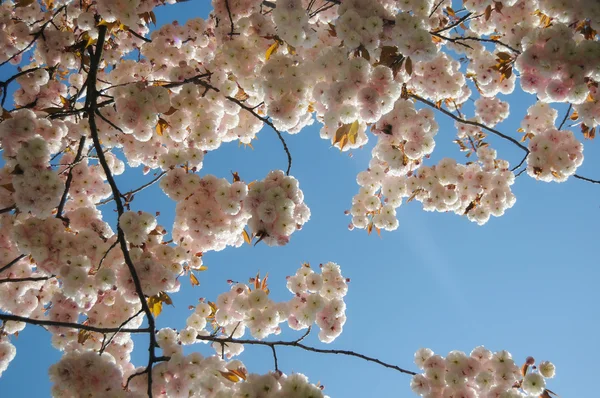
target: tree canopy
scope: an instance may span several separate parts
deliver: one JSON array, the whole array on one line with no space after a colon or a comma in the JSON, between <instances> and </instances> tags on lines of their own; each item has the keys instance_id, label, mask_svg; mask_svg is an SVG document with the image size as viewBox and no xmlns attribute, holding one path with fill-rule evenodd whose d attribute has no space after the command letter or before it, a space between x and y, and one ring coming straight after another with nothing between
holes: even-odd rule
<instances>
[{"instance_id":1,"label":"tree canopy","mask_svg":"<svg viewBox=\"0 0 600 398\"><path fill-rule=\"evenodd\" d=\"M288 141L314 128L332 149L326 156L368 156L356 175L357 189L338 210L347 214L348 229L366 239L402 228L401 205L417 201L426 212L450 213L474 223L472 233L516 209L515 187L527 178L546 183L600 184L600 176L581 173L585 146L592 145L600 119L600 42L600 3L587 1L523 0L308 0L213 0L209 17L192 16L184 23L159 24L157 16L177 0L90 1L20 0L0 3L1 89L0 143L3 161L0 180L0 377L17 355L18 335L28 325L45 327L61 357L49 370L53 397L322 397L328 392L318 380L311 380L298 369L280 369L277 352L283 348L353 357L408 375L405 381L416 395L431 398L556 397L551 385L556 365L546 360L515 358L507 351L476 346L469 354L457 349L441 355L425 347L416 351L413 365L399 365L356 351L307 344L305 338L315 336L326 345L340 336L347 321L346 296L353 287L347 272L353 265L335 263L336 251L315 263L287 269L287 297L271 294L270 270L229 277L229 291L196 301L182 324L163 327L157 321L164 308L177 302L179 290L197 288L213 271L204 261L206 254L248 246L290 246L311 219L310 201L328 201L328 193L305 198L306 181L293 173L299 157L319 162L309 150L296 152ZM275 136L279 150L269 161L271 171L247 181L248 170L220 170L226 179L205 171L230 141L250 149L259 145L258 134ZM237 358L249 346L263 346L274 361L270 371L257 375ZM152 190L156 204L167 198L175 213L168 225L162 225L160 210L141 211L140 198ZM504 122L529 100L514 130L504 130ZM143 366L133 365L134 342L137 351L148 352ZM438 156L442 149L454 146L460 155ZM193 348L204 343L213 347L208 356Z\"/></svg>"}]
</instances>

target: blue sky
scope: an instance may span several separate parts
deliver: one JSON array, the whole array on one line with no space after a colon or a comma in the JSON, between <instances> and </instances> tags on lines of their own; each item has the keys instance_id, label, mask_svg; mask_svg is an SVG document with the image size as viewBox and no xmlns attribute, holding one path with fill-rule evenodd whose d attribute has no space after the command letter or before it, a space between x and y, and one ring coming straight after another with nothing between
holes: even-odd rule
<instances>
[{"instance_id":1,"label":"blue sky","mask_svg":"<svg viewBox=\"0 0 600 398\"><path fill-rule=\"evenodd\" d=\"M468 351L481 344L492 350L507 349L521 363L529 354L539 360L554 361L558 374L547 386L563 397L594 396L595 386L590 382L597 373L596 357L600 354L598 308L600 296L596 229L600 220L600 186L572 179L562 184L538 182L523 174L512 188L518 201L502 218L493 218L482 228L455 214L426 213L416 201L398 208L399 230L368 236L364 230L348 231L349 217L344 214L358 188L355 175L366 168L374 140L350 157L319 138L316 124L295 135L285 137L293 157L292 175L298 178L313 216L301 231L295 232L288 246L272 248L261 244L205 254L204 260L209 270L199 275L201 286L192 288L184 279L181 293L172 295L175 307L169 307L158 317L158 326L183 327L191 305L201 296L213 300L228 287L226 279L244 281L258 271L269 273L271 293L276 300L287 300L292 296L285 288L285 276L293 274L303 261L313 264L336 261L351 281L346 299L348 320L340 337L329 345L319 343L315 333L307 338L307 344L327 348L350 349L414 371L413 352L426 346L443 355L454 349ZM286 373L300 372L325 385L325 392L332 397L410 397L410 377L359 359L304 352L294 348L278 350L279 368ZM61 354L50 346L50 335L38 327L29 326L14 341L18 354L0 380L0 397L49 397L48 366L58 360ZM232 142L207 155L201 173L230 178L230 171L238 171L245 182L263 178L270 170L286 168L286 156L273 132L265 128L249 150ZM132 210L160 211L159 224L171 228L175 205L155 186L136 197ZM426 164L432 165L445 155L466 161L452 142L456 135L454 123L441 113L435 112L440 129L436 137L436 152ZM207 16L206 3L188 2L157 9L158 25L176 18L183 23L187 16ZM536 99L530 96L514 95L510 97L511 116L497 128L514 137L528 106ZM274 368L269 348L248 346L240 358L251 372L264 373ZM585 161L578 174L600 179L600 149L597 141L585 141ZM502 157L516 165L523 154L519 149L492 136L488 140ZM123 190L140 185L140 168L117 178ZM141 347L134 351L134 364L145 363L146 342L140 338ZM294 339L299 333L285 329L277 339ZM193 347L208 355L212 351L201 344ZM8 69L0 70L0 79L7 77ZM106 216L113 212L110 206L103 207Z\"/></svg>"}]
</instances>

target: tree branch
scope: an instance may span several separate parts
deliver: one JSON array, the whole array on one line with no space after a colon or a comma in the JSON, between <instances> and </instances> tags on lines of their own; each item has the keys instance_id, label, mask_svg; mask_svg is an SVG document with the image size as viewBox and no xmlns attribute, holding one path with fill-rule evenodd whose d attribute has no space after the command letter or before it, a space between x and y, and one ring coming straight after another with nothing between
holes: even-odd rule
<instances>
[{"instance_id":1,"label":"tree branch","mask_svg":"<svg viewBox=\"0 0 600 398\"><path fill-rule=\"evenodd\" d=\"M562 130L563 127L566 122L567 118L568 119L570 112L572 108L572 104L569 104L569 106L561 123L558 128L558 130Z\"/></svg>"},{"instance_id":2,"label":"tree branch","mask_svg":"<svg viewBox=\"0 0 600 398\"><path fill-rule=\"evenodd\" d=\"M574 177L581 180L589 182L596 184L600 184L600 180L595 180L575 174Z\"/></svg>"},{"instance_id":3,"label":"tree branch","mask_svg":"<svg viewBox=\"0 0 600 398\"><path fill-rule=\"evenodd\" d=\"M466 120L457 116L452 113L441 107L438 108L434 103L417 95L413 94L409 94L410 97L415 99L433 108L438 110L457 121L464 124L476 126L507 140L511 142L520 148L528 154L529 153L529 149L513 138L504 134L497 130L478 122Z\"/></svg>"},{"instance_id":4,"label":"tree branch","mask_svg":"<svg viewBox=\"0 0 600 398\"><path fill-rule=\"evenodd\" d=\"M117 226L118 239L127 266L134 282L135 289L147 318L149 334L149 357L146 369L148 373L148 385L147 389L148 397L152 398L152 365L156 360L155 349L156 345L155 326L155 321L144 295L139 278L128 249L124 232L120 225L120 218L124 212L124 207L121 198L121 194L117 186L103 151L98 135L98 131L95 118L96 116L98 92L96 88L97 73L101 59L103 47L107 31L106 25L98 27L99 32L95 55L90 48L91 63L90 64L90 71L88 75L88 100L86 105L91 134L97 154L99 162L102 167L112 191L119 219Z\"/></svg>"},{"instance_id":5,"label":"tree branch","mask_svg":"<svg viewBox=\"0 0 600 398\"><path fill-rule=\"evenodd\" d=\"M154 184L164 177L166 175L167 171L162 171L159 175L152 180L145 184L139 187L124 194L120 194L124 197L137 193L145 189ZM95 204L97 205L103 205L109 203L114 200L114 196L109 198L107 198Z\"/></svg>"},{"instance_id":6,"label":"tree branch","mask_svg":"<svg viewBox=\"0 0 600 398\"><path fill-rule=\"evenodd\" d=\"M57 208L57 212L56 217L60 219L65 220L62 216L63 209L66 203L73 177L73 167L70 167L65 184L65 188L62 195L60 202ZM86 139L85 135L80 138L78 149L72 165L78 164L81 161L83 149L85 145Z\"/></svg>"},{"instance_id":7,"label":"tree branch","mask_svg":"<svg viewBox=\"0 0 600 398\"><path fill-rule=\"evenodd\" d=\"M35 319L14 315L4 314L0 314L0 320L6 321L23 322L29 324L41 326L46 326L63 327L100 333L114 333L118 332L133 333L150 333L148 328L135 329L117 328L105 328L75 323L45 320Z\"/></svg>"},{"instance_id":8,"label":"tree branch","mask_svg":"<svg viewBox=\"0 0 600 398\"><path fill-rule=\"evenodd\" d=\"M259 114L255 112L253 108L249 107L239 100L233 97L227 96L224 97L235 103L243 109L250 113L257 118L272 128L276 133L283 146L283 147L288 159L288 166L286 171L286 175L289 175L292 163L292 158L288 147L281 133L268 118L260 116ZM220 90L206 82L202 81L198 81L197 83L208 89L211 89L217 92L220 92Z\"/></svg>"},{"instance_id":9,"label":"tree branch","mask_svg":"<svg viewBox=\"0 0 600 398\"><path fill-rule=\"evenodd\" d=\"M221 344L230 343L269 346L274 352L274 347L279 346L297 347L307 351L328 354L335 354L356 357L367 361L376 363L387 368L393 369L404 374L414 375L418 374L416 373L382 361L376 358L371 357L352 351L346 350L320 349L302 344L299 340L293 341L264 341L243 339L225 338L221 338L214 336L197 336L198 341L199 340L216 342Z\"/></svg>"},{"instance_id":10,"label":"tree branch","mask_svg":"<svg viewBox=\"0 0 600 398\"><path fill-rule=\"evenodd\" d=\"M1 273L7 270L15 264L26 256L25 254L21 254L6 265L1 268L0 269L0 273Z\"/></svg>"},{"instance_id":11,"label":"tree branch","mask_svg":"<svg viewBox=\"0 0 600 398\"><path fill-rule=\"evenodd\" d=\"M41 281L49 280L50 279L55 277L55 275L50 275L52 276L34 277L15 278L1 279L0 280L0 284L4 283L15 282L15 283L20 282Z\"/></svg>"},{"instance_id":12,"label":"tree branch","mask_svg":"<svg viewBox=\"0 0 600 398\"><path fill-rule=\"evenodd\" d=\"M438 30L430 32L431 33L440 33L445 31L450 30L455 27L466 21L473 13L470 12L466 14L458 20L453 23L452 24Z\"/></svg>"},{"instance_id":13,"label":"tree branch","mask_svg":"<svg viewBox=\"0 0 600 398\"><path fill-rule=\"evenodd\" d=\"M137 38L144 41L151 44L152 40L145 37L136 32L130 28L128 28L127 31Z\"/></svg>"},{"instance_id":14,"label":"tree branch","mask_svg":"<svg viewBox=\"0 0 600 398\"><path fill-rule=\"evenodd\" d=\"M126 320L119 326L118 331L113 334L105 344L104 341L99 351L99 355L101 355L104 351L107 348L118 333L124 330L124 326L132 320L143 312L143 309L140 309L139 311L130 317Z\"/></svg>"},{"instance_id":15,"label":"tree branch","mask_svg":"<svg viewBox=\"0 0 600 398\"><path fill-rule=\"evenodd\" d=\"M12 206L1 209L0 210L0 214L6 213L16 209L16 205L13 204Z\"/></svg>"},{"instance_id":16,"label":"tree branch","mask_svg":"<svg viewBox=\"0 0 600 398\"><path fill-rule=\"evenodd\" d=\"M43 24L37 32L33 33L33 40L24 48L16 53L6 60L0 63L0 67L4 65L25 52L35 43L41 35L43 38L43 33L46 28L60 12L66 9L66 4L57 9L50 19Z\"/></svg>"},{"instance_id":17,"label":"tree branch","mask_svg":"<svg viewBox=\"0 0 600 398\"><path fill-rule=\"evenodd\" d=\"M513 47L502 42L496 39L490 39L468 36L470 37L457 37L453 38L442 35L437 32L429 32L434 36L457 44L466 45L460 41L467 40L494 43L509 49L513 52L517 54L521 54L521 52Z\"/></svg>"},{"instance_id":18,"label":"tree branch","mask_svg":"<svg viewBox=\"0 0 600 398\"><path fill-rule=\"evenodd\" d=\"M230 19L230 26L231 30L228 36L239 35L239 33L235 33L235 28L233 20L231 11L230 9L229 0L225 0L226 9L228 13L229 21Z\"/></svg>"}]
</instances>

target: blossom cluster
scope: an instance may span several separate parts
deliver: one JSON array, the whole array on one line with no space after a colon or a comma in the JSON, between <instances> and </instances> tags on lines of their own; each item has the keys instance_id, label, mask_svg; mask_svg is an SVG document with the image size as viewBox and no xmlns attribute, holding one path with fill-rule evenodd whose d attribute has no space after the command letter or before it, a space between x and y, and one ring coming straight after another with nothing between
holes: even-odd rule
<instances>
[{"instance_id":1,"label":"blossom cluster","mask_svg":"<svg viewBox=\"0 0 600 398\"><path fill-rule=\"evenodd\" d=\"M598 88L594 85L590 85L589 88L590 92L586 101L580 104L574 104L573 107L579 118L583 124L589 128L593 128L600 125L600 102L598 99L600 95Z\"/></svg>"},{"instance_id":2,"label":"blossom cluster","mask_svg":"<svg viewBox=\"0 0 600 398\"><path fill-rule=\"evenodd\" d=\"M524 41L526 50L517 58L515 65L521 74L521 87L525 92L536 94L539 100L545 102L568 102L576 104L584 102L588 96L589 90L586 81L589 78L596 80L600 79L600 72L597 68L600 57L600 42L592 40L583 40L575 35L567 25L558 22L547 28L532 32Z\"/></svg>"},{"instance_id":3,"label":"blossom cluster","mask_svg":"<svg viewBox=\"0 0 600 398\"><path fill-rule=\"evenodd\" d=\"M242 232L251 215L243 209L243 204L248 192L247 185L240 181L231 184L227 180L208 175L201 177L194 173L187 173L183 168L177 168L169 171L160 183L161 188L171 198L177 201L175 222L173 230L174 241L184 242L198 251L222 250L227 246L240 247L243 243Z\"/></svg>"},{"instance_id":4,"label":"blossom cluster","mask_svg":"<svg viewBox=\"0 0 600 398\"><path fill-rule=\"evenodd\" d=\"M205 357L199 353L195 352L188 355L179 354L173 354L167 362L161 362L153 367L153 395L157 396L162 395L175 398L213 396L217 397L226 396L241 397L288 398L325 398L322 388L310 383L305 375L298 373L287 375L281 372L271 372L263 375L248 373L242 362L235 360L226 362L218 355L214 355ZM145 396L147 388L147 374L132 379L129 385L130 392L134 397ZM143 367L134 371L144 371Z\"/></svg>"},{"instance_id":5,"label":"blossom cluster","mask_svg":"<svg viewBox=\"0 0 600 398\"><path fill-rule=\"evenodd\" d=\"M399 52L405 56L412 58L410 60L427 62L432 60L438 52L438 49L431 39L430 34L426 28L423 20L418 17L407 12L401 12L396 15L394 27L392 33L392 42L398 46Z\"/></svg>"},{"instance_id":6,"label":"blossom cluster","mask_svg":"<svg viewBox=\"0 0 600 398\"><path fill-rule=\"evenodd\" d=\"M347 212L353 217L349 228L369 229L373 227L392 231L398 227L395 209L400 206L405 196L423 202L423 210L443 212L452 211L460 215L466 215L472 221L482 225L488 221L491 215L499 217L516 202L510 187L514 182L514 174L508 170L508 162L496 159L496 151L483 146L477 150L478 162L467 165L458 164L454 159L445 158L433 167L422 166L410 177L403 175L397 176L387 170L384 164L372 160L371 167L365 172L360 173L357 181L361 188L359 194L354 196L351 210Z\"/></svg>"},{"instance_id":7,"label":"blossom cluster","mask_svg":"<svg viewBox=\"0 0 600 398\"><path fill-rule=\"evenodd\" d=\"M353 50L361 46L368 52L373 52L379 47L380 41L380 37L383 32L383 21L382 16L386 13L381 5L376 2L362 1L349 1L343 3L338 10L338 17L336 21L336 33L339 38L349 50Z\"/></svg>"},{"instance_id":8,"label":"blossom cluster","mask_svg":"<svg viewBox=\"0 0 600 398\"><path fill-rule=\"evenodd\" d=\"M460 63L442 52L429 60L416 63L413 67L413 73L409 82L408 87L416 91L422 96L429 98L437 102L442 100L451 99L454 106L464 103L471 95L471 90L465 83L465 76L460 70Z\"/></svg>"},{"instance_id":9,"label":"blossom cluster","mask_svg":"<svg viewBox=\"0 0 600 398\"><path fill-rule=\"evenodd\" d=\"M460 351L452 351L445 357L436 354L428 348L419 349L415 354L415 363L423 372L412 377L411 388L417 395L427 397L440 397L453 396L477 398L492 397L523 398L533 396L540 396L545 391L546 379L554 377L555 369L554 365L547 361L541 362L536 370L534 358L529 357L521 370L508 351L493 352L480 345L468 355Z\"/></svg>"},{"instance_id":10,"label":"blossom cluster","mask_svg":"<svg viewBox=\"0 0 600 398\"><path fill-rule=\"evenodd\" d=\"M36 137L22 144L17 154L17 159L19 168L19 172L13 176L14 197L15 203L20 210L26 212L31 212L34 216L46 217L50 215L53 209L58 205L61 195L64 190L64 184L55 170L51 170L48 166L50 155L45 141L40 137Z\"/></svg>"},{"instance_id":11,"label":"blossom cluster","mask_svg":"<svg viewBox=\"0 0 600 398\"><path fill-rule=\"evenodd\" d=\"M0 5L0 64L19 65L18 73L2 82L0 136L4 165L0 170L0 257L12 266L1 277L33 279L0 284L0 311L55 322L82 322L95 327L139 327L143 321L140 299L131 271L135 269L145 297L179 291L181 276L202 265L202 252L241 245L245 238L282 246L311 217L298 181L277 170L253 184L198 175L206 153L234 140L249 145L264 125L295 135L315 120L324 123L319 134L344 152L365 145L371 132L377 139L368 169L357 176L361 191L352 199L350 228L395 230L399 224L396 213L404 198L420 201L426 211L454 212L482 224L514 205L513 172L483 140L479 127L460 124L459 139L472 139L477 160L465 166L447 158L432 166L423 166L433 151L438 126L430 109L417 110L409 98L420 96L457 112L473 94L465 81L470 78L479 93L473 120L493 126L508 117L509 105L495 96L513 92L518 71L522 89L539 97L521 124L528 141L527 172L544 181L565 181L583 162L583 146L571 132L555 130L556 113L547 102L570 102L585 126L599 126L600 45L598 39L600 5L581 0L464 0L464 10L452 11L450 0L345 0L341 2L298 0L213 0L213 15L149 30L154 8L174 0L106 0L98 2L3 1ZM158 344L170 359L154 366L156 396L224 395L290 397L323 396L303 375L247 375L240 362L182 354L182 346L210 337L206 326L238 339L248 331L258 339L277 333L285 320L292 329L304 329L316 322L323 343L337 338L346 320L344 300L348 284L335 263L326 263L319 273L305 266L288 279L288 288L295 296L287 302L272 301L264 278L249 285L236 283L213 304L201 302L180 332L166 328L157 333ZM135 377L127 393L121 387L136 370L129 359L134 343L126 333L108 335L49 325L53 345L66 353L51 370L54 395L144 396L147 379ZM430 396L516 395L508 381L519 379L509 355L476 349L471 359L456 351L444 359L426 351L419 352L426 372L413 380L413 388ZM163 240L167 232L150 213L127 211L118 220L126 239L120 242L99 208L113 194L102 166L115 175L125 172L125 161L131 166L166 172L159 186L177 204L171 244ZM0 375L16 352L6 336L24 330L24 322L3 322L0 340ZM553 364L544 363L523 378L520 388L533 395L554 372ZM107 163L100 166L90 142L91 109L95 109L95 140L100 140ZM230 357L241 353L243 345L214 343L214 348ZM97 48L101 26L107 29L103 47ZM10 86L14 104L4 104ZM460 19L463 12L472 12L472 18ZM97 93L87 93L91 82Z\"/></svg>"},{"instance_id":12,"label":"blossom cluster","mask_svg":"<svg viewBox=\"0 0 600 398\"><path fill-rule=\"evenodd\" d=\"M576 170L583 162L583 145L577 140L572 132L567 130L548 129L530 139L528 147L530 152L527 158L527 171L529 175L540 180L548 182L552 181L559 182L565 182L569 176L575 174Z\"/></svg>"},{"instance_id":13,"label":"blossom cluster","mask_svg":"<svg viewBox=\"0 0 600 398\"><path fill-rule=\"evenodd\" d=\"M341 48L329 48L322 51L315 61L315 73L317 80L313 90L314 106L317 116L323 123L320 133L322 138L331 140L332 144L343 150L347 150L357 148L365 144L368 140L366 133L366 123L374 123L394 108L394 104L401 94L401 83L408 79L404 73L399 73L395 79L390 68L380 65L373 67L368 61L360 57L349 60ZM340 127L355 122L359 125L353 139L349 139L342 145L336 138L337 132Z\"/></svg>"},{"instance_id":14,"label":"blossom cluster","mask_svg":"<svg viewBox=\"0 0 600 398\"><path fill-rule=\"evenodd\" d=\"M14 358L16 354L16 348L5 337L0 340L0 377L7 368L9 364Z\"/></svg>"},{"instance_id":15,"label":"blossom cluster","mask_svg":"<svg viewBox=\"0 0 600 398\"><path fill-rule=\"evenodd\" d=\"M474 49L470 55L471 60L467 68L467 76L473 77L477 83L477 87L481 95L485 97L494 97L499 94L511 94L514 90L517 76L513 73L510 77L505 78L500 71L494 68L497 64L497 54L487 50L482 46L478 48L475 44Z\"/></svg>"},{"instance_id":16,"label":"blossom cluster","mask_svg":"<svg viewBox=\"0 0 600 398\"><path fill-rule=\"evenodd\" d=\"M310 218L310 210L304 202L304 194L299 188L299 181L293 177L285 175L281 170L270 172L263 181L254 182L249 186L247 195L244 199L243 207L252 215L248 223L253 235L257 236L270 246L279 246L287 244L292 233L303 226Z\"/></svg>"},{"instance_id":17,"label":"blossom cluster","mask_svg":"<svg viewBox=\"0 0 600 398\"><path fill-rule=\"evenodd\" d=\"M557 130L554 126L558 112L544 103L538 102L530 107L526 116L521 124L523 130L530 138L528 145L529 153L527 157L527 171L530 176L546 182L565 182L569 176L574 174L583 161L583 146L570 130Z\"/></svg>"},{"instance_id":18,"label":"blossom cluster","mask_svg":"<svg viewBox=\"0 0 600 398\"><path fill-rule=\"evenodd\" d=\"M321 274L315 273L307 263L298 270L294 276L288 277L287 286L289 291L296 295L288 304L289 315L288 322L291 328L298 330L305 329L315 321L320 329L319 338L322 342L329 343L340 335L346 320L345 311L345 304L343 300L348 288L348 280L342 276L339 265L331 262L321 265Z\"/></svg>"},{"instance_id":19,"label":"blossom cluster","mask_svg":"<svg viewBox=\"0 0 600 398\"><path fill-rule=\"evenodd\" d=\"M295 330L305 329L316 323L320 329L319 338L322 342L329 343L339 336L346 320L344 298L348 288L348 280L342 276L339 265L330 262L320 265L321 273L316 273L307 263L298 269L295 275L288 277L287 287L295 296L287 302L276 302L269 297L270 291L267 286L267 277L261 279L259 275L250 280L250 284L234 283L229 291L219 295L215 303L202 301L194 307L194 312L186 319L186 327L178 332L169 328L162 328L157 335L157 341L166 356L181 353L181 344L188 345L203 341L202 337L210 336L207 327L210 325L214 331L220 331L219 338L231 337L235 339L243 337L247 329L254 338L261 340L272 334L277 334L281 332L280 324L287 321L290 327ZM213 344L214 349L220 354L230 358L241 353L245 347L241 344L235 343L220 344L217 339Z\"/></svg>"},{"instance_id":20,"label":"blossom cluster","mask_svg":"<svg viewBox=\"0 0 600 398\"><path fill-rule=\"evenodd\" d=\"M373 158L385 163L392 175L405 175L417 168L424 158L433 152L435 145L434 137L438 130L438 126L435 121L433 111L429 109L416 110L412 101L401 99L395 102L393 110L385 115L377 122L372 130L378 134L378 142L372 152Z\"/></svg>"},{"instance_id":21,"label":"blossom cluster","mask_svg":"<svg viewBox=\"0 0 600 398\"><path fill-rule=\"evenodd\" d=\"M105 396L119 396L122 392L122 371L118 366L113 356L107 353L100 355L96 352L89 350L75 350L65 353L58 363L52 365L49 370L50 380L54 383L52 387L52 392L53 396L69 397L86 396L98 396L102 394Z\"/></svg>"},{"instance_id":22,"label":"blossom cluster","mask_svg":"<svg viewBox=\"0 0 600 398\"><path fill-rule=\"evenodd\" d=\"M480 122L490 127L494 127L494 126L507 118L509 114L509 103L494 97L489 98L487 97L481 97L475 101L475 113Z\"/></svg>"}]
</instances>

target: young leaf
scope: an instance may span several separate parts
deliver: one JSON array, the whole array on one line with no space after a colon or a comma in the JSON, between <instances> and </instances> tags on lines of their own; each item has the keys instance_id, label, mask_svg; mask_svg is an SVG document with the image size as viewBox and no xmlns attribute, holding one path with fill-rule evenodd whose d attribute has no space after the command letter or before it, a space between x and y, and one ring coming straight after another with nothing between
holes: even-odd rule
<instances>
[{"instance_id":1,"label":"young leaf","mask_svg":"<svg viewBox=\"0 0 600 398\"><path fill-rule=\"evenodd\" d=\"M162 312L162 303L157 295L148 298L147 300L150 311L155 318Z\"/></svg>"},{"instance_id":2,"label":"young leaf","mask_svg":"<svg viewBox=\"0 0 600 398\"><path fill-rule=\"evenodd\" d=\"M405 69L407 73L409 76L412 75L413 69L412 61L410 57L407 57L405 63Z\"/></svg>"},{"instance_id":3,"label":"young leaf","mask_svg":"<svg viewBox=\"0 0 600 398\"><path fill-rule=\"evenodd\" d=\"M244 229L242 232L242 233L244 240L247 244L251 244L252 240L246 230Z\"/></svg>"},{"instance_id":4,"label":"young leaf","mask_svg":"<svg viewBox=\"0 0 600 398\"><path fill-rule=\"evenodd\" d=\"M231 371L225 372L219 370L219 371L223 377L232 382L236 383L240 381L241 379L241 378Z\"/></svg>"},{"instance_id":5,"label":"young leaf","mask_svg":"<svg viewBox=\"0 0 600 398\"><path fill-rule=\"evenodd\" d=\"M164 132L165 132L167 127L169 126L168 122L161 118L160 117L156 126L156 131L159 136L163 136Z\"/></svg>"},{"instance_id":6,"label":"young leaf","mask_svg":"<svg viewBox=\"0 0 600 398\"><path fill-rule=\"evenodd\" d=\"M485 21L488 21L491 17L492 10L492 6L490 5L488 5L484 13L485 17Z\"/></svg>"},{"instance_id":7,"label":"young leaf","mask_svg":"<svg viewBox=\"0 0 600 398\"><path fill-rule=\"evenodd\" d=\"M190 280L192 285L195 286L199 286L200 284L199 280L197 278L193 273L194 272L190 272Z\"/></svg>"},{"instance_id":8,"label":"young leaf","mask_svg":"<svg viewBox=\"0 0 600 398\"><path fill-rule=\"evenodd\" d=\"M268 61L272 55L276 52L279 47L279 42L277 41L275 41L268 49L265 54L265 58L267 62Z\"/></svg>"},{"instance_id":9,"label":"young leaf","mask_svg":"<svg viewBox=\"0 0 600 398\"><path fill-rule=\"evenodd\" d=\"M357 120L352 123L348 132L348 140L351 144L355 144L358 135L359 121Z\"/></svg>"},{"instance_id":10,"label":"young leaf","mask_svg":"<svg viewBox=\"0 0 600 398\"><path fill-rule=\"evenodd\" d=\"M84 344L91 336L91 332L86 330L81 329L78 333L78 338L77 340L79 344Z\"/></svg>"}]
</instances>

